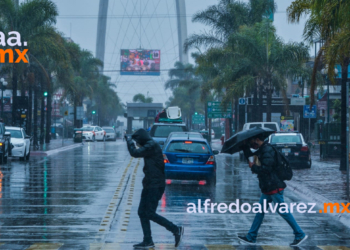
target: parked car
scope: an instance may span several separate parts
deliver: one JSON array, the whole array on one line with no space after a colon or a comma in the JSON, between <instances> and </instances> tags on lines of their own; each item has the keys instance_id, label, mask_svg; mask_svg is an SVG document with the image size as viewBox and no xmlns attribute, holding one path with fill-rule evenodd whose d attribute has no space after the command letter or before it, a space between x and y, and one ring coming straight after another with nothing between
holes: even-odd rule
<instances>
[{"instance_id":1,"label":"parked car","mask_svg":"<svg viewBox=\"0 0 350 250\"><path fill-rule=\"evenodd\" d=\"M245 123L243 127L242 131L250 129L255 127L264 128L268 128L273 130L277 132L281 131L280 130L280 127L278 123L276 122L252 122L250 123ZM245 160L244 157L243 152L241 151L239 152L240 158L240 160Z\"/></svg>"},{"instance_id":2,"label":"parked car","mask_svg":"<svg viewBox=\"0 0 350 250\"><path fill-rule=\"evenodd\" d=\"M166 179L185 180L196 180L200 181L205 180L208 185L216 185L216 166L215 155L220 152L216 150L212 150L206 139L202 138L195 138L189 139L186 137L172 137L163 148L163 154L165 166L165 173Z\"/></svg>"},{"instance_id":3,"label":"parked car","mask_svg":"<svg viewBox=\"0 0 350 250\"><path fill-rule=\"evenodd\" d=\"M25 160L29 160L30 156L30 138L32 138L28 135L26 135L26 133L24 129L19 127L14 127L6 126L5 129L7 133L8 131L11 135L10 141L12 146L11 155L13 157L19 157L19 159L23 161Z\"/></svg>"},{"instance_id":4,"label":"parked car","mask_svg":"<svg viewBox=\"0 0 350 250\"><path fill-rule=\"evenodd\" d=\"M0 163L2 164L7 162L8 156L10 156L12 152L11 141L10 143L11 137L11 133L7 131L6 131L4 123L0 123Z\"/></svg>"},{"instance_id":5,"label":"parked car","mask_svg":"<svg viewBox=\"0 0 350 250\"><path fill-rule=\"evenodd\" d=\"M164 144L168 137L171 132L186 132L188 131L186 125L183 123L155 123L152 127L150 132L150 136L157 142L162 146L164 146Z\"/></svg>"},{"instance_id":6,"label":"parked car","mask_svg":"<svg viewBox=\"0 0 350 250\"><path fill-rule=\"evenodd\" d=\"M303 166L307 168L311 167L312 163L310 150L301 133L274 133L269 138L269 143L274 146L283 154L284 154L289 161L291 166L296 168L300 166Z\"/></svg>"},{"instance_id":7,"label":"parked car","mask_svg":"<svg viewBox=\"0 0 350 250\"><path fill-rule=\"evenodd\" d=\"M211 130L211 139L214 139L215 137L215 132L212 128ZM209 132L204 129L200 130L203 132Z\"/></svg>"},{"instance_id":8,"label":"parked car","mask_svg":"<svg viewBox=\"0 0 350 250\"><path fill-rule=\"evenodd\" d=\"M94 141L96 140L105 141L105 135L106 133L101 127L97 126L85 126L81 128L77 131L82 131L83 133L83 139L91 141L95 142Z\"/></svg>"},{"instance_id":9,"label":"parked car","mask_svg":"<svg viewBox=\"0 0 350 250\"><path fill-rule=\"evenodd\" d=\"M102 127L102 128L106 133L106 140L111 140L116 141L117 139L117 134L114 128L112 127Z\"/></svg>"}]
</instances>

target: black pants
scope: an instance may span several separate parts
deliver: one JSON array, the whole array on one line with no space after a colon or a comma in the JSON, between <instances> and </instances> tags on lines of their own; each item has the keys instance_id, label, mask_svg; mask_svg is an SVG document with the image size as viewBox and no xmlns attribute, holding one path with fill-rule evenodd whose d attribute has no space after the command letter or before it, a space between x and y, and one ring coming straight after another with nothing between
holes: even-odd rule
<instances>
[{"instance_id":1,"label":"black pants","mask_svg":"<svg viewBox=\"0 0 350 250\"><path fill-rule=\"evenodd\" d=\"M178 229L176 225L156 213L158 202L161 198L164 192L165 186L161 188L151 188L142 190L141 199L138 210L138 214L140 218L142 228L144 236L144 241L148 241L152 240L151 231L150 220L164 227L169 231L176 233Z\"/></svg>"}]
</instances>

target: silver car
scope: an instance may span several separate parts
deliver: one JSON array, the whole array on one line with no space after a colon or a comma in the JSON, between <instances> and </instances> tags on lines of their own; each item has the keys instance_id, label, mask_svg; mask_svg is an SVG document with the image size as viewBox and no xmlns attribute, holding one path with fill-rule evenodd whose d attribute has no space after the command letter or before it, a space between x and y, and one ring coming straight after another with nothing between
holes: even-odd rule
<instances>
[{"instance_id":1,"label":"silver car","mask_svg":"<svg viewBox=\"0 0 350 250\"><path fill-rule=\"evenodd\" d=\"M112 127L102 127L102 128L106 133L105 137L107 137L104 139L108 140L111 140L116 141L117 139L117 135L114 128Z\"/></svg>"}]
</instances>

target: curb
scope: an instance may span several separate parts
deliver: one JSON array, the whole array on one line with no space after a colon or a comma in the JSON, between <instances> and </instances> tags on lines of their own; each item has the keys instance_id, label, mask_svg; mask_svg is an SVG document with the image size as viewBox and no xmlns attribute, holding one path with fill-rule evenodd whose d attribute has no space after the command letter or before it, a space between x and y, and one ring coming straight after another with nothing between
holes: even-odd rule
<instances>
[{"instance_id":1,"label":"curb","mask_svg":"<svg viewBox=\"0 0 350 250\"><path fill-rule=\"evenodd\" d=\"M314 202L317 204L316 207L323 210L323 203L334 203L325 197L321 195L314 192L313 192L303 185L299 183L297 183L293 181L288 181L287 184L290 190L304 199L308 201ZM332 217L347 227L350 228L350 214L346 213L326 213L327 215ZM346 203L346 201L343 202Z\"/></svg>"},{"instance_id":2,"label":"curb","mask_svg":"<svg viewBox=\"0 0 350 250\"><path fill-rule=\"evenodd\" d=\"M33 151L29 154L32 156L48 156L64 151L71 149L72 149L83 146L81 143L77 143L79 144L75 144L59 148L47 151Z\"/></svg>"}]
</instances>

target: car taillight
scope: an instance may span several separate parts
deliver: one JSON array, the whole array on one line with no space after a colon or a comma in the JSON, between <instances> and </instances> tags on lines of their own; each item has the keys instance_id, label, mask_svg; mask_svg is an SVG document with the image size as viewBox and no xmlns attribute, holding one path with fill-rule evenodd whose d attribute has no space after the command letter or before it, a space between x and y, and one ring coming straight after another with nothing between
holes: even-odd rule
<instances>
[{"instance_id":1,"label":"car taillight","mask_svg":"<svg viewBox=\"0 0 350 250\"><path fill-rule=\"evenodd\" d=\"M167 179L166 182L166 184L170 185L172 181L170 180L172 179Z\"/></svg>"},{"instance_id":2,"label":"car taillight","mask_svg":"<svg viewBox=\"0 0 350 250\"><path fill-rule=\"evenodd\" d=\"M206 183L206 181L205 180L201 180L201 182L200 180L198 184L201 185L205 185Z\"/></svg>"},{"instance_id":3,"label":"car taillight","mask_svg":"<svg viewBox=\"0 0 350 250\"><path fill-rule=\"evenodd\" d=\"M206 165L214 165L215 163L215 157L214 156L210 156L207 162L206 161Z\"/></svg>"},{"instance_id":4,"label":"car taillight","mask_svg":"<svg viewBox=\"0 0 350 250\"><path fill-rule=\"evenodd\" d=\"M301 149L301 151L306 152L308 151L308 147L307 146L303 146Z\"/></svg>"},{"instance_id":5,"label":"car taillight","mask_svg":"<svg viewBox=\"0 0 350 250\"><path fill-rule=\"evenodd\" d=\"M164 153L163 156L165 165L166 163L170 163L166 155Z\"/></svg>"}]
</instances>

